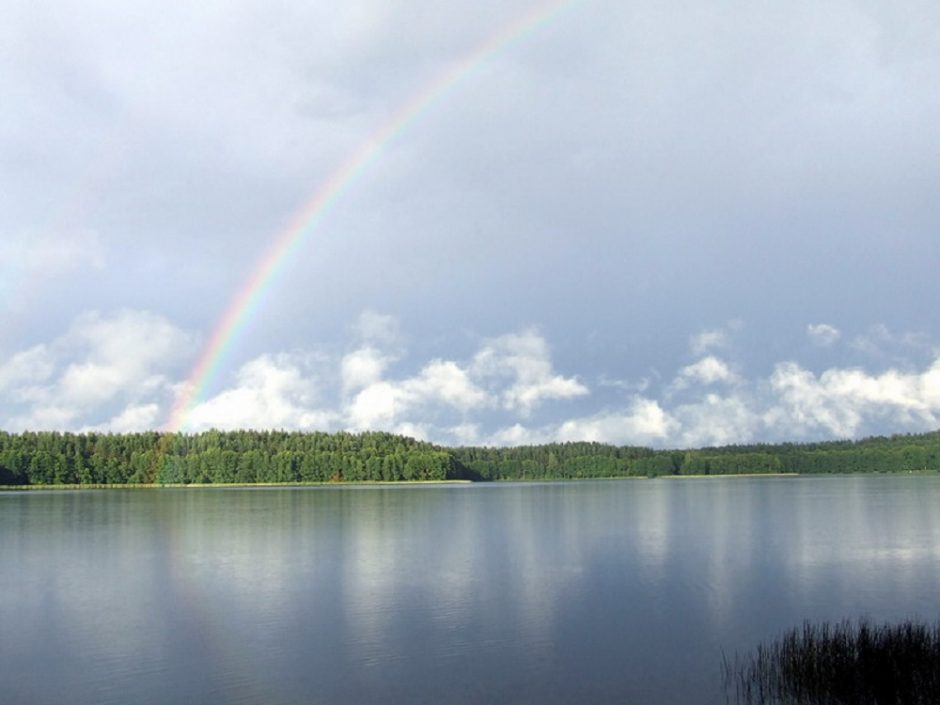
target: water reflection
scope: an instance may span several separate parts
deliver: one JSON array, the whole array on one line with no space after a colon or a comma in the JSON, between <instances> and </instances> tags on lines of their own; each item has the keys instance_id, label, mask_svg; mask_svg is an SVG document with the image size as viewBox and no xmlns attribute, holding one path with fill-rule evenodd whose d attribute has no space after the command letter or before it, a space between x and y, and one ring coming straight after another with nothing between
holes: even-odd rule
<instances>
[{"instance_id":1,"label":"water reflection","mask_svg":"<svg viewBox=\"0 0 940 705\"><path fill-rule=\"evenodd\" d=\"M140 703L194 701L210 703L539 702L719 703L719 653L746 647L804 619L935 617L934 588L940 575L940 478L865 477L646 481L405 488L353 488L0 494L0 702Z\"/></svg>"}]
</instances>

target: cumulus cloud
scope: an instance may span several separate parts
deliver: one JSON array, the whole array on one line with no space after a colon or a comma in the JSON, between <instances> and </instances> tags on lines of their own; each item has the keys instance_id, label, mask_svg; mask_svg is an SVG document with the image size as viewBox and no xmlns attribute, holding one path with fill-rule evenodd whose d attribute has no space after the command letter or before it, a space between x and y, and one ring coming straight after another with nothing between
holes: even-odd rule
<instances>
[{"instance_id":1,"label":"cumulus cloud","mask_svg":"<svg viewBox=\"0 0 940 705\"><path fill-rule=\"evenodd\" d=\"M652 445L660 446L666 444L679 427L677 420L655 400L636 396L629 400L624 408L609 410L590 415L571 418L561 422L536 426L528 426L520 422L499 428L489 434L475 436L473 442L486 445L499 446L525 445L554 442L583 441L615 444Z\"/></svg>"},{"instance_id":2,"label":"cumulus cloud","mask_svg":"<svg viewBox=\"0 0 940 705\"><path fill-rule=\"evenodd\" d=\"M616 411L565 421L554 427L533 429L533 436L543 438L595 440L614 443L644 443L656 446L687 447L749 442L849 438L888 432L933 430L940 425L940 361L939 357L922 372L906 372L893 369L873 374L860 369L831 368L818 375L794 362L778 363L767 379L741 380L726 393L706 392L700 398L671 406L647 397L633 397L622 412ZM513 437L525 437L525 427L515 427Z\"/></svg>"},{"instance_id":3,"label":"cumulus cloud","mask_svg":"<svg viewBox=\"0 0 940 705\"><path fill-rule=\"evenodd\" d=\"M343 357L341 364L341 376L344 392L350 392L367 387L379 381L391 361L388 355L373 347L365 347L353 351Z\"/></svg>"},{"instance_id":4,"label":"cumulus cloud","mask_svg":"<svg viewBox=\"0 0 940 705\"><path fill-rule=\"evenodd\" d=\"M8 360L0 364L0 392L14 391L22 398L30 396L30 392L46 381L54 374L56 365L55 357L46 345L39 345L16 353Z\"/></svg>"},{"instance_id":5,"label":"cumulus cloud","mask_svg":"<svg viewBox=\"0 0 940 705\"><path fill-rule=\"evenodd\" d=\"M510 385L499 393L503 408L528 414L546 400L569 399L589 394L588 388L575 377L565 377L554 372L547 342L535 329L528 329L520 333L505 335L488 341L474 358L472 369L474 375L485 380L510 381Z\"/></svg>"},{"instance_id":6,"label":"cumulus cloud","mask_svg":"<svg viewBox=\"0 0 940 705\"><path fill-rule=\"evenodd\" d=\"M714 393L707 393L700 399L693 402L680 405L672 411L675 432L668 440L668 445L680 447L696 447L721 445L759 440L765 430L762 424L761 407L746 393L736 391L725 395Z\"/></svg>"},{"instance_id":7,"label":"cumulus cloud","mask_svg":"<svg viewBox=\"0 0 940 705\"><path fill-rule=\"evenodd\" d=\"M678 426L675 419L661 407L658 401L640 397L631 400L623 411L611 412L565 421L558 427L557 434L558 439L564 441L573 441L582 440L608 443L659 444L668 439Z\"/></svg>"},{"instance_id":8,"label":"cumulus cloud","mask_svg":"<svg viewBox=\"0 0 940 705\"><path fill-rule=\"evenodd\" d=\"M317 387L311 359L303 355L282 353L275 355L263 355L243 365L238 371L236 385L196 405L187 416L186 429L194 431L210 429L269 428L315 430L330 430L335 426L337 415L335 411L317 408Z\"/></svg>"},{"instance_id":9,"label":"cumulus cloud","mask_svg":"<svg viewBox=\"0 0 940 705\"><path fill-rule=\"evenodd\" d=\"M68 429L95 425L94 418L113 410L118 405L147 405L170 396L173 377L179 366L194 350L194 338L161 316L145 311L123 309L110 314L92 311L81 314L73 322L65 334L51 342L16 353L0 365L0 385L13 411L4 426L15 429L32 428ZM115 428L126 428L129 417L118 413ZM138 412L135 418L142 422L153 420Z\"/></svg>"},{"instance_id":10,"label":"cumulus cloud","mask_svg":"<svg viewBox=\"0 0 940 705\"><path fill-rule=\"evenodd\" d=\"M64 399L79 404L97 404L108 400L119 394L135 396L145 395L167 385L168 379L162 371L168 364L181 360L192 348L192 338L163 317L147 312L128 310L122 310L107 316L97 312L85 313L78 317L60 345L85 352L80 359L67 364L59 379L56 392Z\"/></svg>"},{"instance_id":11,"label":"cumulus cloud","mask_svg":"<svg viewBox=\"0 0 940 705\"><path fill-rule=\"evenodd\" d=\"M588 388L575 378L555 372L547 342L534 328L482 341L477 350L466 360L433 359L423 364L414 375L396 375L395 368L403 355L396 319L368 311L354 329L362 345L335 360L325 356L310 364L290 355L263 356L240 368L235 385L196 406L189 415L187 427L191 429L271 426L294 429L334 428L393 431L457 442L469 442L485 439L475 415L507 413L525 418L542 404L587 395Z\"/></svg>"},{"instance_id":12,"label":"cumulus cloud","mask_svg":"<svg viewBox=\"0 0 940 705\"><path fill-rule=\"evenodd\" d=\"M156 403L145 403L143 404L132 404L104 423L89 427L82 430L95 430L104 432L123 433L135 432L144 429L150 429L158 427L161 422L161 406Z\"/></svg>"},{"instance_id":13,"label":"cumulus cloud","mask_svg":"<svg viewBox=\"0 0 940 705\"><path fill-rule=\"evenodd\" d=\"M481 444L481 429L479 423L465 422L444 429L446 436L452 439L455 444L465 446Z\"/></svg>"},{"instance_id":14,"label":"cumulus cloud","mask_svg":"<svg viewBox=\"0 0 940 705\"><path fill-rule=\"evenodd\" d=\"M860 369L830 369L817 376L793 362L777 365L770 379L770 387L774 395L775 404L765 412L768 425L781 424L799 436L816 434L841 437L853 437L866 430L874 421L885 420L897 428L924 430L938 426L940 411L940 358L923 372L906 373L893 369L872 375Z\"/></svg>"},{"instance_id":15,"label":"cumulus cloud","mask_svg":"<svg viewBox=\"0 0 940 705\"><path fill-rule=\"evenodd\" d=\"M493 446L508 446L531 445L549 442L552 428L532 428L518 422L497 430L482 440L482 445Z\"/></svg>"},{"instance_id":16,"label":"cumulus cloud","mask_svg":"<svg viewBox=\"0 0 940 705\"><path fill-rule=\"evenodd\" d=\"M366 429L387 428L394 425L399 416L408 411L410 400L406 391L387 381L380 381L372 384L358 393L352 402L349 409L349 417L351 425L357 429Z\"/></svg>"},{"instance_id":17,"label":"cumulus cloud","mask_svg":"<svg viewBox=\"0 0 940 705\"><path fill-rule=\"evenodd\" d=\"M725 362L715 356L709 355L694 363L682 368L673 383L672 388L678 390L684 389L693 385L701 385L706 386L721 382L729 383L736 381L737 377Z\"/></svg>"},{"instance_id":18,"label":"cumulus cloud","mask_svg":"<svg viewBox=\"0 0 940 705\"><path fill-rule=\"evenodd\" d=\"M807 334L814 344L824 347L832 346L841 336L841 331L837 328L829 324L823 323L811 324L807 325Z\"/></svg>"},{"instance_id":19,"label":"cumulus cloud","mask_svg":"<svg viewBox=\"0 0 940 705\"><path fill-rule=\"evenodd\" d=\"M416 376L396 381L388 380L376 381L360 391L346 409L348 423L353 429L388 428L396 426L404 415L420 410L430 413L431 407L442 406L463 412L487 405L490 399L489 395L472 381L468 372L453 361L434 360L427 364Z\"/></svg>"}]
</instances>

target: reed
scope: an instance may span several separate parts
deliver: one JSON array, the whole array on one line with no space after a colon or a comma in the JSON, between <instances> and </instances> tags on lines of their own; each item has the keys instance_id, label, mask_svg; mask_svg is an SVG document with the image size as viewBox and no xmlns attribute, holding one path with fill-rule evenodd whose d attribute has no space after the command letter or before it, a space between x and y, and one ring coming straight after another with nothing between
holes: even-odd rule
<instances>
[{"instance_id":1,"label":"reed","mask_svg":"<svg viewBox=\"0 0 940 705\"><path fill-rule=\"evenodd\" d=\"M940 704L940 621L932 625L909 620L899 624L874 624L867 620L814 624L809 622L785 632L773 642L759 644L754 651L742 657L735 655L733 661L724 656L722 666L727 701L743 705L934 705Z\"/></svg>"}]
</instances>

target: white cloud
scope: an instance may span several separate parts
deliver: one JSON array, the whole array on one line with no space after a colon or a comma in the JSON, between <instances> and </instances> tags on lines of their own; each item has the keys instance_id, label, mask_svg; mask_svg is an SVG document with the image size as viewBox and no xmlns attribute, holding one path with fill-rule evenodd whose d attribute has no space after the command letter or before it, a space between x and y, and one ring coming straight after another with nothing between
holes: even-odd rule
<instances>
[{"instance_id":1,"label":"white cloud","mask_svg":"<svg viewBox=\"0 0 940 705\"><path fill-rule=\"evenodd\" d=\"M428 426L424 424L409 422L403 422L389 430L393 433L409 437L424 441L433 441Z\"/></svg>"},{"instance_id":2,"label":"white cloud","mask_svg":"<svg viewBox=\"0 0 940 705\"><path fill-rule=\"evenodd\" d=\"M841 331L837 328L829 324L823 323L811 324L807 325L807 334L814 344L824 347L828 347L835 343L841 336Z\"/></svg>"},{"instance_id":3,"label":"white cloud","mask_svg":"<svg viewBox=\"0 0 940 705\"><path fill-rule=\"evenodd\" d=\"M555 373L552 367L548 345L544 338L535 330L530 328L520 333L506 335L487 341L482 349L474 356L472 371L476 378L501 382L507 379L511 380L511 385L500 392L502 407L527 415L546 400L574 398L588 394L589 389L574 377L564 377Z\"/></svg>"},{"instance_id":4,"label":"white cloud","mask_svg":"<svg viewBox=\"0 0 940 705\"><path fill-rule=\"evenodd\" d=\"M468 372L452 361L434 360L427 364L418 375L398 381L383 380L374 382L360 391L351 402L346 411L348 423L355 429L386 428L399 422L403 415L422 410L427 414L434 405L440 405L463 412L489 405L491 401L489 395L472 381Z\"/></svg>"},{"instance_id":5,"label":"white cloud","mask_svg":"<svg viewBox=\"0 0 940 705\"><path fill-rule=\"evenodd\" d=\"M657 401L637 396L630 402L625 410L618 412L611 412L565 421L557 428L557 439L564 441L574 441L581 440L620 444L624 443L637 444L660 444L668 439L678 426L675 420Z\"/></svg>"},{"instance_id":6,"label":"white cloud","mask_svg":"<svg viewBox=\"0 0 940 705\"><path fill-rule=\"evenodd\" d=\"M720 382L730 383L736 381L737 377L725 362L718 358L710 355L692 364L681 369L672 385L674 389L680 390L695 384L707 386Z\"/></svg>"},{"instance_id":7,"label":"white cloud","mask_svg":"<svg viewBox=\"0 0 940 705\"><path fill-rule=\"evenodd\" d=\"M551 429L535 429L527 427L520 423L515 423L510 426L500 429L488 437L483 445L494 446L508 446L531 445L548 442L552 439L550 435Z\"/></svg>"},{"instance_id":8,"label":"white cloud","mask_svg":"<svg viewBox=\"0 0 940 705\"><path fill-rule=\"evenodd\" d=\"M490 396L482 389L475 384L468 372L453 361L434 360L425 367L417 378L405 383L405 387L420 397L437 401L463 411L485 406L490 403Z\"/></svg>"},{"instance_id":9,"label":"white cloud","mask_svg":"<svg viewBox=\"0 0 940 705\"><path fill-rule=\"evenodd\" d=\"M16 353L8 360L0 365L0 391L17 389L21 395L27 390L46 381L55 373L55 361L54 356L46 345L38 345L23 351Z\"/></svg>"},{"instance_id":10,"label":"white cloud","mask_svg":"<svg viewBox=\"0 0 940 705\"><path fill-rule=\"evenodd\" d=\"M158 427L161 421L161 406L155 402L136 405L130 405L108 421L95 427L89 427L84 430L93 430L117 433L129 433Z\"/></svg>"},{"instance_id":11,"label":"white cloud","mask_svg":"<svg viewBox=\"0 0 940 705\"><path fill-rule=\"evenodd\" d=\"M407 431L422 437L450 438L462 443L483 437L472 415L505 412L524 416L548 400L565 399L586 394L588 389L574 378L566 378L554 372L546 341L532 329L485 341L467 364L456 360L432 359L411 376L396 377L392 368L402 355L400 350L390 353L378 343L379 338L394 346L399 336L375 335L377 321L379 331L397 330L396 320L370 311L367 317L368 342L337 360L318 359L315 365L305 364L290 356L264 356L240 368L236 385L199 404L189 415L187 425L190 429L272 426L288 428L310 428L311 423L353 430ZM338 389L329 389L330 381L339 379ZM316 394L314 379L324 380ZM320 392L324 402L312 403Z\"/></svg>"},{"instance_id":12,"label":"white cloud","mask_svg":"<svg viewBox=\"0 0 940 705\"><path fill-rule=\"evenodd\" d=\"M341 376L344 392L346 393L364 388L378 382L391 361L387 355L372 347L365 347L356 350L343 357L341 364Z\"/></svg>"},{"instance_id":13,"label":"white cloud","mask_svg":"<svg viewBox=\"0 0 940 705\"><path fill-rule=\"evenodd\" d=\"M728 332L722 329L713 329L704 331L692 336L689 343L690 350L692 354L698 356L717 348L726 348L730 344Z\"/></svg>"},{"instance_id":14,"label":"white cloud","mask_svg":"<svg viewBox=\"0 0 940 705\"><path fill-rule=\"evenodd\" d=\"M347 411L347 417L351 426L357 430L389 428L403 414L409 410L408 394L390 382L382 381L373 384L360 391L352 401Z\"/></svg>"},{"instance_id":15,"label":"white cloud","mask_svg":"<svg viewBox=\"0 0 940 705\"><path fill-rule=\"evenodd\" d=\"M855 437L875 433L929 430L940 426L940 356L919 370L887 364L874 371L853 367L833 367L817 373L793 361L777 363L766 377L747 377L712 353L680 369L659 396L626 382L607 388L603 410L565 415L566 402L589 392L576 376L563 376L554 369L547 341L532 328L481 341L465 358L427 360L413 374L399 374L396 367L409 363L405 350L367 341L343 356L305 351L261 355L241 366L229 387L196 405L186 418L185 429L281 428L303 430L386 430L444 443L497 445L582 440L663 447L683 447L734 443ZM106 315L94 311L80 315L60 338L17 352L0 362L0 388L7 403L1 427L13 429L88 429L128 431L159 427L178 393L185 363L195 351L192 337L161 317L147 312L123 310ZM393 319L376 315L386 329L398 329ZM528 424L534 410L541 409L538 424Z\"/></svg>"},{"instance_id":16,"label":"white cloud","mask_svg":"<svg viewBox=\"0 0 940 705\"><path fill-rule=\"evenodd\" d=\"M61 344L71 350L84 351L83 359L68 364L58 382L56 392L66 400L78 404L99 404L121 394L132 396L146 395L167 384L168 380L159 370L174 362L182 360L193 348L193 339L162 317L151 313L126 309L107 316L95 311L82 314L75 321Z\"/></svg>"},{"instance_id":17,"label":"white cloud","mask_svg":"<svg viewBox=\"0 0 940 705\"><path fill-rule=\"evenodd\" d=\"M892 369L872 374L859 369L832 368L817 375L793 362L779 363L767 379L735 379L735 384L727 393L705 392L700 398L670 406L659 400L633 395L624 407L535 428L516 423L484 437L487 443L498 445L582 440L621 444L641 444L662 447L696 447L738 443L849 438L888 432L933 430L940 424L940 357L922 372L907 373Z\"/></svg>"},{"instance_id":18,"label":"white cloud","mask_svg":"<svg viewBox=\"0 0 940 705\"><path fill-rule=\"evenodd\" d=\"M830 369L817 376L792 362L777 365L770 379L770 385L775 397L775 405L766 411L767 425L781 424L797 435L816 435L852 437L863 431L866 425L880 419L889 421L897 428L916 428L921 431L940 424L940 358L922 373L904 373L894 369L873 375L858 369Z\"/></svg>"},{"instance_id":19,"label":"white cloud","mask_svg":"<svg viewBox=\"0 0 940 705\"><path fill-rule=\"evenodd\" d=\"M26 413L15 414L7 419L4 426L14 431L27 430L68 430L76 428L80 411L74 407L58 404L52 401L32 406Z\"/></svg>"},{"instance_id":20,"label":"white cloud","mask_svg":"<svg viewBox=\"0 0 940 705\"><path fill-rule=\"evenodd\" d=\"M465 422L445 429L447 436L452 439L456 445L470 446L480 444L481 432L480 425L476 423Z\"/></svg>"},{"instance_id":21,"label":"white cloud","mask_svg":"<svg viewBox=\"0 0 940 705\"><path fill-rule=\"evenodd\" d=\"M552 442L583 441L618 444L644 444L663 445L678 428L677 422L657 401L637 396L632 398L625 409L611 410L587 416L572 418L559 423L535 427L530 427L518 422L499 429L485 437L477 436L474 442L497 446L526 445Z\"/></svg>"},{"instance_id":22,"label":"white cloud","mask_svg":"<svg viewBox=\"0 0 940 705\"><path fill-rule=\"evenodd\" d=\"M491 395L476 384L467 368L454 361L435 359L425 364L416 375L396 379L389 370L401 355L401 351L390 352L379 344L395 345L399 339L396 319L369 311L360 320L356 333L366 344L338 358L291 355L263 356L244 365L238 373L236 385L199 404L188 414L187 427L194 430L207 428L276 427L296 429L343 428L354 430L385 430L423 437L428 435L428 420L443 414L463 414L495 404Z\"/></svg>"},{"instance_id":23,"label":"white cloud","mask_svg":"<svg viewBox=\"0 0 940 705\"><path fill-rule=\"evenodd\" d=\"M735 392L726 396L709 392L700 401L681 405L673 411L677 433L669 439L669 444L680 447L696 447L722 445L743 442L760 438L759 431L762 431L760 415L743 395Z\"/></svg>"},{"instance_id":24,"label":"white cloud","mask_svg":"<svg viewBox=\"0 0 940 705\"><path fill-rule=\"evenodd\" d=\"M398 320L394 316L380 313L371 309L366 309L359 316L353 328L358 338L365 343L378 346L391 346L399 344L401 340L401 334Z\"/></svg>"},{"instance_id":25,"label":"white cloud","mask_svg":"<svg viewBox=\"0 0 940 705\"><path fill-rule=\"evenodd\" d=\"M196 431L209 429L270 428L308 430L328 430L334 427L338 418L337 412L316 408L317 393L316 384L311 373L311 360L301 355L283 353L275 355L263 355L243 365L238 372L236 386L196 405L189 413L185 421L187 430Z\"/></svg>"},{"instance_id":26,"label":"white cloud","mask_svg":"<svg viewBox=\"0 0 940 705\"><path fill-rule=\"evenodd\" d=\"M15 354L0 366L0 386L14 403L13 411L5 424L12 428L39 428L62 429L96 425L96 417L110 413L115 405L145 406L170 395L172 384L171 374L194 350L194 338L162 317L149 312L123 309L110 314L91 311L78 315L65 334L48 344L37 346ZM121 423L128 418L118 414L115 418ZM138 412L137 418L146 421Z\"/></svg>"}]
</instances>

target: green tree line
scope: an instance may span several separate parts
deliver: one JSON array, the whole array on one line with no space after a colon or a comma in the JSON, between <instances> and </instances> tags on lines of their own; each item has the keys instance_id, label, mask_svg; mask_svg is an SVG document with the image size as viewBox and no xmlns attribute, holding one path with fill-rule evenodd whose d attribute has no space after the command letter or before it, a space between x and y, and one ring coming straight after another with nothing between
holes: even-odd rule
<instances>
[{"instance_id":1,"label":"green tree line","mask_svg":"<svg viewBox=\"0 0 940 705\"><path fill-rule=\"evenodd\" d=\"M458 477L454 456L446 450L405 437L382 433L292 433L277 431L210 431L196 435L148 433L119 434L34 432L16 434L0 433L0 484L11 485L30 484L237 483L442 480Z\"/></svg>"},{"instance_id":2,"label":"green tree line","mask_svg":"<svg viewBox=\"0 0 940 705\"><path fill-rule=\"evenodd\" d=\"M940 432L876 437L855 441L740 445L684 450L654 450L649 448L582 442L510 447L444 447L387 433L243 431L192 434L151 432L124 434L39 432L0 433L0 485L324 482L428 480L523 480L760 473L830 473L919 472L940 470Z\"/></svg>"}]
</instances>

